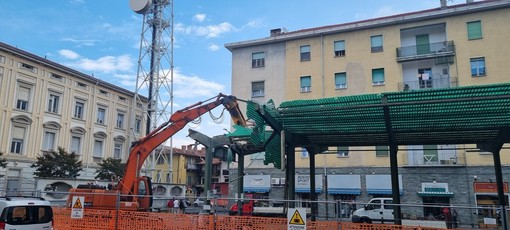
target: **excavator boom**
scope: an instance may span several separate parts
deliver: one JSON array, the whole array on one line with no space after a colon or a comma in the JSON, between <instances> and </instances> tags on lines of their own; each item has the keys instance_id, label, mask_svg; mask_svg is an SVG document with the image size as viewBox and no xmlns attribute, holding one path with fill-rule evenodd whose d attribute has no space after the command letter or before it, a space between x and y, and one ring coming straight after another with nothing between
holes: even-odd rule
<instances>
[{"instance_id":1,"label":"excavator boom","mask_svg":"<svg viewBox=\"0 0 510 230\"><path fill-rule=\"evenodd\" d=\"M233 120L236 124L245 126L246 122L238 107L237 100L234 96L219 94L214 101L205 104L200 102L177 111L173 113L170 119L147 135L139 140L133 143L131 151L125 167L124 176L117 186L117 189L121 191L121 194L137 194L137 180L139 172L144 162L150 153L184 127L190 122L219 106L222 105L229 111Z\"/></svg>"}]
</instances>

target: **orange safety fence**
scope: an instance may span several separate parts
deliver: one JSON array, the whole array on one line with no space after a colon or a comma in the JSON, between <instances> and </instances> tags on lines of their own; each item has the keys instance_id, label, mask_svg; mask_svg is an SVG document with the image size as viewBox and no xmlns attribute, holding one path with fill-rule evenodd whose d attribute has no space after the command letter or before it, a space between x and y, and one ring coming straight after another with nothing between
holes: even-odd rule
<instances>
[{"instance_id":1,"label":"orange safety fence","mask_svg":"<svg viewBox=\"0 0 510 230\"><path fill-rule=\"evenodd\" d=\"M115 210L102 210L84 209L83 218L71 218L71 209L67 208L54 208L54 229L59 230L158 230L179 229L186 230L261 230L269 229L274 230L287 229L287 218L277 218L242 216L212 215L197 214L182 214L166 213L123 211L116 212ZM436 230L441 228L420 227L383 224L359 224L347 222L329 221L314 221L306 220L307 230L349 229L358 230L392 230L397 229L402 230L409 229Z\"/></svg>"}]
</instances>

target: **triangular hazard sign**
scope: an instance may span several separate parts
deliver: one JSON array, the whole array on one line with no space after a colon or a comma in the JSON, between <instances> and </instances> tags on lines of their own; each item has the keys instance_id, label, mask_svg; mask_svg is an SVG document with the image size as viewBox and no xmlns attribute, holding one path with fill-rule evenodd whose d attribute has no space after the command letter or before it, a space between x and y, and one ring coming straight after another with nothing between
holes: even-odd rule
<instances>
[{"instance_id":1,"label":"triangular hazard sign","mask_svg":"<svg viewBox=\"0 0 510 230\"><path fill-rule=\"evenodd\" d=\"M304 221L303 220L303 219L298 211L299 210L296 210L293 215L289 223L290 224L301 225L305 225Z\"/></svg>"},{"instance_id":2,"label":"triangular hazard sign","mask_svg":"<svg viewBox=\"0 0 510 230\"><path fill-rule=\"evenodd\" d=\"M80 200L80 198L77 198L75 203L74 204L72 208L81 209L83 208L82 204Z\"/></svg>"}]
</instances>

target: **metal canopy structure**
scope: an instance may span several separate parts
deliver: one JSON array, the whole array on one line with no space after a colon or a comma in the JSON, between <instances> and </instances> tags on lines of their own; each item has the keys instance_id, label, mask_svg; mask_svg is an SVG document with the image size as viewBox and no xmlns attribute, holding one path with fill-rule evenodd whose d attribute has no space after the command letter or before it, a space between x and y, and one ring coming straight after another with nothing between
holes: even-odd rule
<instances>
[{"instance_id":1,"label":"metal canopy structure","mask_svg":"<svg viewBox=\"0 0 510 230\"><path fill-rule=\"evenodd\" d=\"M504 143L510 142L510 83L502 84L459 87L454 88L432 89L402 92L394 92L318 99L314 100L299 100L283 102L280 107L256 105L254 109L265 124L257 124L259 130L264 130L263 125L268 124L275 132L268 141L280 138L280 133L284 136L288 183L289 191L287 195L290 200L294 199L294 189L295 161L294 148L298 146L307 148L310 155L310 168L315 169L315 155L324 151L329 146L389 146L393 197L394 204L400 204L397 155L399 145L458 144L476 144L481 150L493 153L494 164L500 205L505 206L500 157L499 153ZM266 150L266 158L278 165L280 157L275 154L279 151L270 151ZM401 224L400 215L400 207L396 206L394 212L397 225ZM318 209L312 206L312 220ZM316 199L315 191L311 189L312 201ZM314 178L316 170L310 170L310 177ZM314 189L315 183L312 178L310 186ZM504 221L506 227L506 217Z\"/></svg>"},{"instance_id":2,"label":"metal canopy structure","mask_svg":"<svg viewBox=\"0 0 510 230\"><path fill-rule=\"evenodd\" d=\"M279 116L274 118L284 127L286 133L290 133L300 140L296 141L301 146L313 145L336 146L363 146L386 145L392 142L398 145L451 144L471 144L491 142L496 140L506 142L510 141L508 134L502 141L501 132L510 128L510 84L476 86L404 92L396 92L320 99L314 100L302 100L283 102L278 109ZM388 134L388 127L393 134L393 141Z\"/></svg>"}]
</instances>

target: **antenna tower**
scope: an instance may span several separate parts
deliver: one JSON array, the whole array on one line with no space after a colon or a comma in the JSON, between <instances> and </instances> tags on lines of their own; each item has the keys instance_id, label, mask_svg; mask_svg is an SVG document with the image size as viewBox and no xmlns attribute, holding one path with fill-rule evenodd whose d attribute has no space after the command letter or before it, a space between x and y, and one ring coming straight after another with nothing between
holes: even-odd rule
<instances>
[{"instance_id":1,"label":"antenna tower","mask_svg":"<svg viewBox=\"0 0 510 230\"><path fill-rule=\"evenodd\" d=\"M130 0L130 6L132 10L139 14L143 14L143 19L138 61L138 68L136 82L135 97L133 101L133 108L131 116L132 124L132 141L138 136L144 136L164 122L168 121L173 111L173 46L174 38L173 21L174 17L173 10L173 0ZM154 182L172 182L172 139L170 138L168 145L170 149L164 147L153 152L145 162L142 171L147 175L154 178ZM155 171L155 163L164 160L169 166L168 171ZM146 122L146 130L140 130L140 133L136 133L135 127L143 127L140 122ZM135 111L142 111L142 116L135 114ZM169 152L169 157L164 156ZM165 177L167 181L162 181Z\"/></svg>"}]
</instances>

